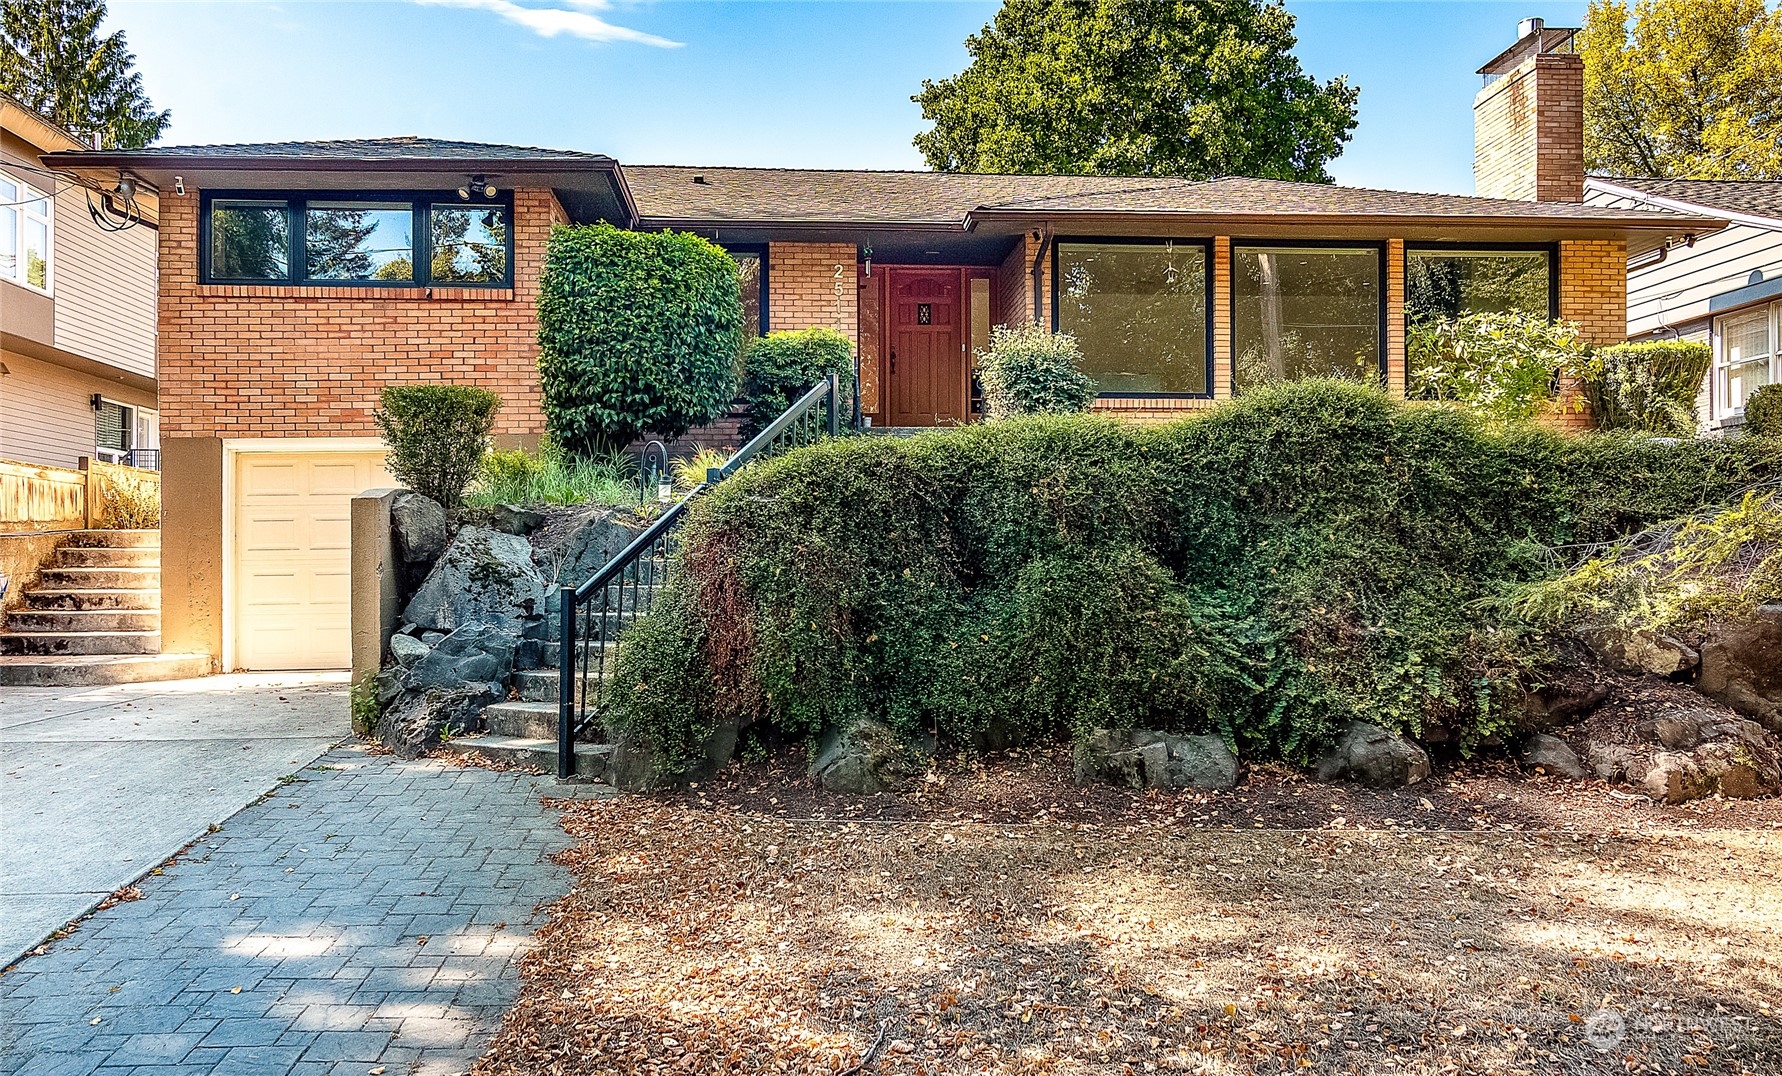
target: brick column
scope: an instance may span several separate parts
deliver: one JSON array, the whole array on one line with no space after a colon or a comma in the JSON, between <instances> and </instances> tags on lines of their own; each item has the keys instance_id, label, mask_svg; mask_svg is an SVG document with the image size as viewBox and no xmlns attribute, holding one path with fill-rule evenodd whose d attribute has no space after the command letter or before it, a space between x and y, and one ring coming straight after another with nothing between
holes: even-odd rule
<instances>
[{"instance_id":1,"label":"brick column","mask_svg":"<svg viewBox=\"0 0 1782 1076\"><path fill-rule=\"evenodd\" d=\"M1405 248L1403 239L1388 240L1385 291L1386 313L1386 338L1383 342L1386 362L1386 387L1396 398L1403 398L1406 392L1407 379L1405 294Z\"/></svg>"},{"instance_id":2,"label":"brick column","mask_svg":"<svg viewBox=\"0 0 1782 1076\"><path fill-rule=\"evenodd\" d=\"M1577 323L1585 341L1595 347L1623 342L1626 338L1627 287L1625 242L1618 240L1567 240L1559 245L1559 318ZM1564 428L1585 429L1592 425L1588 414L1578 409L1582 401L1576 379L1565 379L1561 385L1561 398L1567 403L1559 424Z\"/></svg>"},{"instance_id":3,"label":"brick column","mask_svg":"<svg viewBox=\"0 0 1782 1076\"><path fill-rule=\"evenodd\" d=\"M1212 391L1215 400L1231 399L1232 391L1233 348L1232 316L1231 239L1227 236L1214 237L1212 250L1213 358L1212 366L1214 379Z\"/></svg>"}]
</instances>

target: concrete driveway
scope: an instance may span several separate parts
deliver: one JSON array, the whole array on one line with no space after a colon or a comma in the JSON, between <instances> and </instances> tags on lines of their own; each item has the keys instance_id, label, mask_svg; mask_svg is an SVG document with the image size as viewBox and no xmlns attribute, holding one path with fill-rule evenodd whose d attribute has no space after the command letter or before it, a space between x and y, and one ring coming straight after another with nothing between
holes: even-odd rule
<instances>
[{"instance_id":1,"label":"concrete driveway","mask_svg":"<svg viewBox=\"0 0 1782 1076\"><path fill-rule=\"evenodd\" d=\"M241 674L192 680L86 688L6 688L0 692L0 968L194 839L304 768L351 732L345 672L305 674Z\"/></svg>"}]
</instances>

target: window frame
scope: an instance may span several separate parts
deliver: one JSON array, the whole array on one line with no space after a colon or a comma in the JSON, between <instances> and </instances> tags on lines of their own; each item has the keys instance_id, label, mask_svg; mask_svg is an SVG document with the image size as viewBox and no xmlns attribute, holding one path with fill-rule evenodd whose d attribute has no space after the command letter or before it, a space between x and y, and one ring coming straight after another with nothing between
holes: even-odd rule
<instances>
[{"instance_id":1,"label":"window frame","mask_svg":"<svg viewBox=\"0 0 1782 1076\"><path fill-rule=\"evenodd\" d=\"M759 335L765 337L770 331L769 324L769 245L765 243L759 244L727 244L722 246L725 252L733 257L738 254L752 255L758 257L760 266L758 307L760 314L760 326Z\"/></svg>"},{"instance_id":2,"label":"window frame","mask_svg":"<svg viewBox=\"0 0 1782 1076\"><path fill-rule=\"evenodd\" d=\"M55 280L55 197L53 192L46 192L9 170L0 169L0 176L18 188L20 193L4 205L15 212L14 247L12 253L15 259L16 276L0 276L0 280L4 280L41 295L53 296ZM44 284L40 286L30 283L27 275L28 263L25 257L25 239L27 224L34 220L41 221L45 231L45 267ZM28 207L30 202L43 201L47 211L41 215L32 213Z\"/></svg>"},{"instance_id":3,"label":"window frame","mask_svg":"<svg viewBox=\"0 0 1782 1076\"><path fill-rule=\"evenodd\" d=\"M1205 311L1203 393L1168 392L1097 392L1097 399L1158 399L1209 400L1214 398L1216 386L1214 355L1215 299L1214 292L1214 241L1212 237L1089 235L1053 235L1050 245L1050 327L1053 332L1060 332L1061 245L1069 243L1163 247L1167 245L1200 247L1204 256L1203 304Z\"/></svg>"},{"instance_id":4,"label":"window frame","mask_svg":"<svg viewBox=\"0 0 1782 1076\"><path fill-rule=\"evenodd\" d=\"M456 191L400 190L333 190L221 190L200 192L200 283L205 285L335 289L344 288L403 289L441 288L481 290L509 290L514 287L515 203L513 190L499 190L495 198L458 199ZM409 204L411 216L412 263L417 271L414 280L398 281L311 278L307 276L306 211L310 203ZM283 203L288 218L286 259L287 275L279 278L220 277L213 273L212 211L216 202ZM431 274L432 248L431 215L434 205L469 208L498 206L507 213L506 272L500 281L433 281Z\"/></svg>"},{"instance_id":5,"label":"window frame","mask_svg":"<svg viewBox=\"0 0 1782 1076\"><path fill-rule=\"evenodd\" d=\"M1232 398L1239 398L1244 391L1237 384L1239 346L1236 331L1236 287L1238 254L1242 248L1265 248L1322 250L1374 250L1377 255L1378 282L1377 323L1378 379L1375 386L1384 388L1389 385L1388 326L1389 244L1385 241L1325 239L1280 239L1231 237L1230 242L1230 285L1228 289L1226 313L1229 319L1231 356L1229 390Z\"/></svg>"},{"instance_id":6,"label":"window frame","mask_svg":"<svg viewBox=\"0 0 1782 1076\"><path fill-rule=\"evenodd\" d=\"M94 458L107 463L126 465L132 452L136 450L135 446L139 408L134 405L97 393L97 403L93 408L95 416L94 434L92 438ZM102 412L99 404L110 404L120 409L120 430L126 444L122 449L98 445L97 416Z\"/></svg>"},{"instance_id":7,"label":"window frame","mask_svg":"<svg viewBox=\"0 0 1782 1076\"><path fill-rule=\"evenodd\" d=\"M1771 301L1758 308L1734 311L1718 315L1712 320L1710 330L1712 359L1709 382L1710 412L1714 422L1722 424L1742 423L1745 411L1742 406L1736 410L1728 408L1724 386L1725 371L1731 365L1726 358L1726 334L1722 328L1726 322L1746 319L1758 315L1763 317L1768 340L1769 385L1782 384L1782 302Z\"/></svg>"},{"instance_id":8,"label":"window frame","mask_svg":"<svg viewBox=\"0 0 1782 1076\"><path fill-rule=\"evenodd\" d=\"M1559 319L1560 299L1560 246L1559 242L1545 243L1527 243L1432 241L1405 241L1403 248L1401 273L1405 288L1404 311L1407 327L1411 320L1409 305L1409 266L1411 255L1415 252L1461 254L1472 252L1491 253L1546 253L1548 258L1547 317L1548 322Z\"/></svg>"}]
</instances>

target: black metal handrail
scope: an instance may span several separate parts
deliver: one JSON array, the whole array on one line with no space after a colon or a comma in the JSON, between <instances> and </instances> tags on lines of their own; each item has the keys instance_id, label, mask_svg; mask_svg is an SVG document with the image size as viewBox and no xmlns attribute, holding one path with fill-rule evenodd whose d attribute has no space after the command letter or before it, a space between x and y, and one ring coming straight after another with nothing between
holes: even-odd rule
<instances>
[{"instance_id":1,"label":"black metal handrail","mask_svg":"<svg viewBox=\"0 0 1782 1076\"><path fill-rule=\"evenodd\" d=\"M683 495L581 585L559 590L558 777L566 780L575 774L575 743L594 729L610 701L606 686L607 670L622 632L648 611L658 589L665 584L678 540L678 530L691 503L711 487L756 460L840 433L842 404L837 376L831 375L810 390L720 466L708 469L706 480Z\"/></svg>"}]
</instances>

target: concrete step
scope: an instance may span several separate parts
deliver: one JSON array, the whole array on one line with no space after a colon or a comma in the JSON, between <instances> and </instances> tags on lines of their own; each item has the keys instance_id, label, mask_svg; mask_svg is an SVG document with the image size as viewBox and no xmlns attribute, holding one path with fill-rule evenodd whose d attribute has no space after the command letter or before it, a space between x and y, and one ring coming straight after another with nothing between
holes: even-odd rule
<instances>
[{"instance_id":1,"label":"concrete step","mask_svg":"<svg viewBox=\"0 0 1782 1076\"><path fill-rule=\"evenodd\" d=\"M480 753L492 759L512 765L539 769L554 775L557 767L557 747L554 739L503 736L492 734L451 739L444 746L447 751L461 755ZM613 749L611 744L576 744L575 777L586 780L601 780L606 773Z\"/></svg>"},{"instance_id":2,"label":"concrete step","mask_svg":"<svg viewBox=\"0 0 1782 1076\"><path fill-rule=\"evenodd\" d=\"M86 655L158 654L160 650L160 632L156 631L142 631L63 633L0 632L0 654L41 656Z\"/></svg>"},{"instance_id":3,"label":"concrete step","mask_svg":"<svg viewBox=\"0 0 1782 1076\"><path fill-rule=\"evenodd\" d=\"M45 568L40 574L39 585L45 589L158 589L160 585L160 573L158 568L76 567Z\"/></svg>"},{"instance_id":4,"label":"concrete step","mask_svg":"<svg viewBox=\"0 0 1782 1076\"><path fill-rule=\"evenodd\" d=\"M553 702L521 701L499 703L488 706L483 712L488 731L493 734L510 737L556 739L558 728L558 715L557 704Z\"/></svg>"},{"instance_id":5,"label":"concrete step","mask_svg":"<svg viewBox=\"0 0 1782 1076\"><path fill-rule=\"evenodd\" d=\"M83 547L133 548L159 548L161 544L161 534L159 530L88 529L76 532L68 540L67 545Z\"/></svg>"},{"instance_id":6,"label":"concrete step","mask_svg":"<svg viewBox=\"0 0 1782 1076\"><path fill-rule=\"evenodd\" d=\"M159 568L160 552L158 547L82 547L66 545L57 548L52 567L63 568L102 567L124 567Z\"/></svg>"},{"instance_id":7,"label":"concrete step","mask_svg":"<svg viewBox=\"0 0 1782 1076\"><path fill-rule=\"evenodd\" d=\"M531 670L517 670L514 675L514 683L523 701L554 703L559 699L559 670L554 668L542 668ZM612 677L613 667L610 657L606 669L607 679ZM578 678L578 690L582 695L587 693Z\"/></svg>"},{"instance_id":8,"label":"concrete step","mask_svg":"<svg viewBox=\"0 0 1782 1076\"><path fill-rule=\"evenodd\" d=\"M50 610L22 609L7 614L3 623L8 633L158 632L160 625L160 610Z\"/></svg>"},{"instance_id":9,"label":"concrete step","mask_svg":"<svg viewBox=\"0 0 1782 1076\"><path fill-rule=\"evenodd\" d=\"M158 610L160 606L160 591L156 589L62 589L58 590L32 589L24 594L24 608L36 610Z\"/></svg>"},{"instance_id":10,"label":"concrete step","mask_svg":"<svg viewBox=\"0 0 1782 1076\"><path fill-rule=\"evenodd\" d=\"M212 673L210 657L200 654L151 654L147 655L73 655L57 657L0 656L0 686L27 687L77 687L198 678Z\"/></svg>"},{"instance_id":11,"label":"concrete step","mask_svg":"<svg viewBox=\"0 0 1782 1076\"><path fill-rule=\"evenodd\" d=\"M613 667L617 649L617 643L609 642L601 644L578 644L577 655L587 654L590 662L590 676L593 669L598 667L599 657L588 652L591 646L606 650L605 665L609 676ZM559 642L546 642L541 645L541 667L559 667L564 647Z\"/></svg>"}]
</instances>

